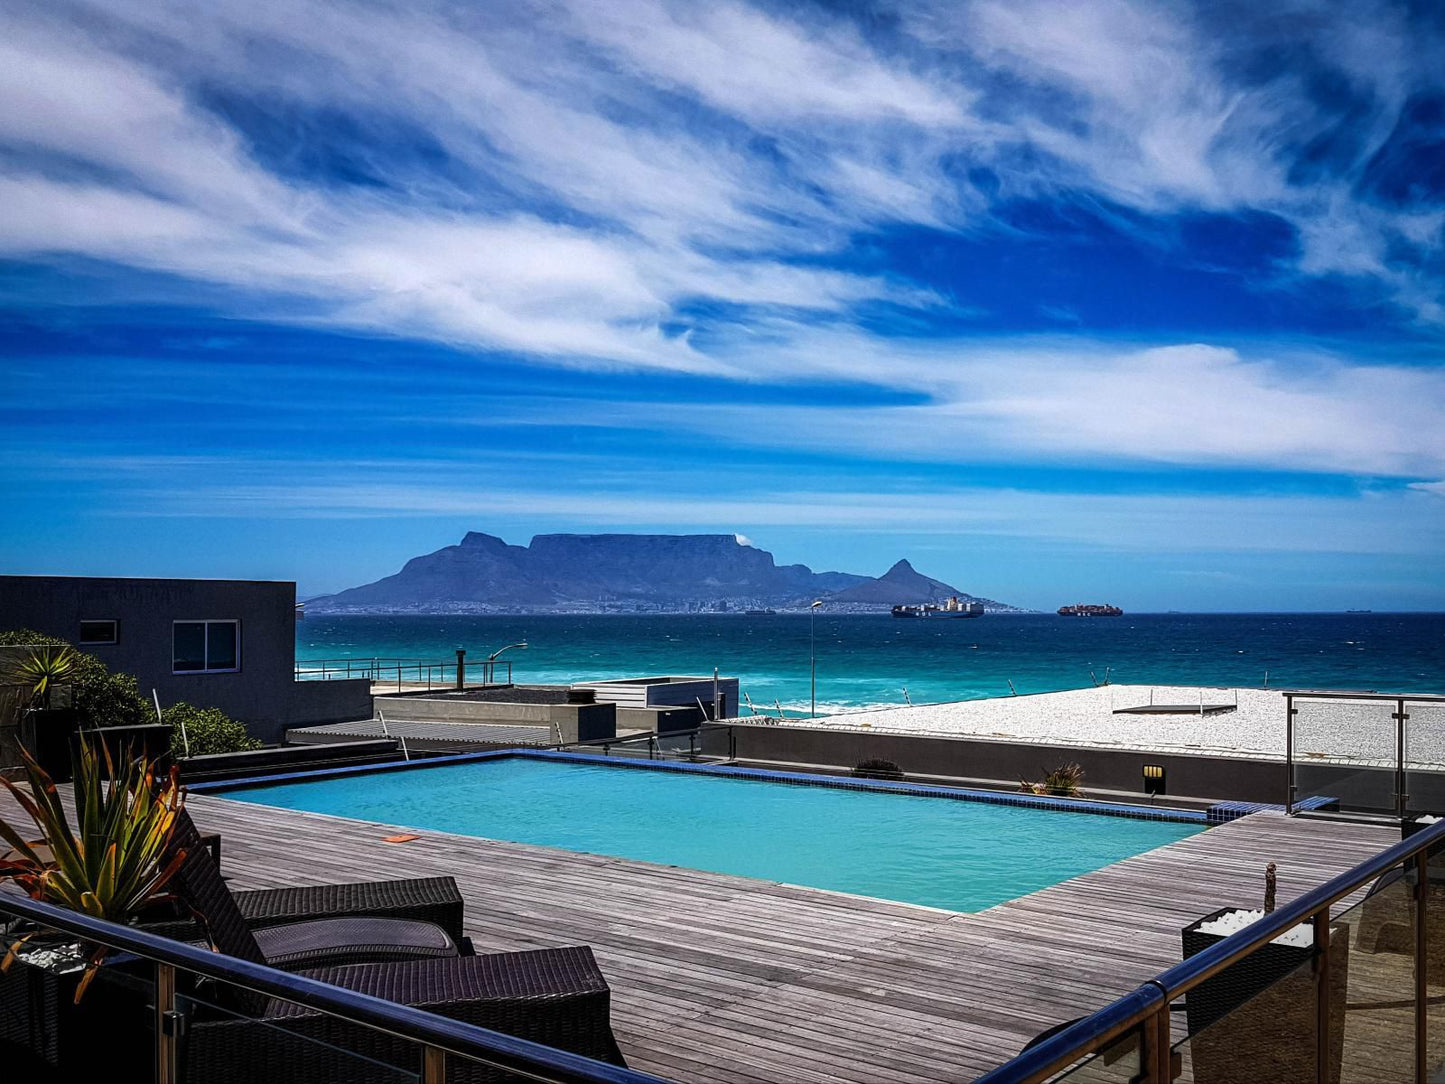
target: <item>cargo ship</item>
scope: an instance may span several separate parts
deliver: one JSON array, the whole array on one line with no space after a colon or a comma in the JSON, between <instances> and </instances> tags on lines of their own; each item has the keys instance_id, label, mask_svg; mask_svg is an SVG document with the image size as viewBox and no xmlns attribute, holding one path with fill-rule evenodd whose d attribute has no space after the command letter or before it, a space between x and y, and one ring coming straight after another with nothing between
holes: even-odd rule
<instances>
[{"instance_id":1,"label":"cargo ship","mask_svg":"<svg viewBox=\"0 0 1445 1084\"><path fill-rule=\"evenodd\" d=\"M977 618L984 614L984 604L979 602L963 602L956 596L951 596L941 604L895 605L892 609L892 616L896 618Z\"/></svg>"},{"instance_id":2,"label":"cargo ship","mask_svg":"<svg viewBox=\"0 0 1445 1084\"><path fill-rule=\"evenodd\" d=\"M1124 610L1109 604L1077 604L1060 607L1057 612L1059 616L1080 617L1112 617L1123 616Z\"/></svg>"}]
</instances>

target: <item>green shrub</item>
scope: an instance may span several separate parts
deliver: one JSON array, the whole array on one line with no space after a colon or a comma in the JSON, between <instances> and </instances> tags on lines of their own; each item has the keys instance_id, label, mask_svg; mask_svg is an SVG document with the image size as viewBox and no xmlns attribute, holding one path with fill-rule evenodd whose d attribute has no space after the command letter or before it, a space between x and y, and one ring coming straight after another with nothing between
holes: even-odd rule
<instances>
[{"instance_id":1,"label":"green shrub","mask_svg":"<svg viewBox=\"0 0 1445 1084\"><path fill-rule=\"evenodd\" d=\"M97 657L83 652L76 652L72 669L64 683L70 687L71 705L78 711L82 727L143 725L154 721L155 716L152 704L141 692L134 677L124 674L112 674ZM60 638L40 634L28 629L0 631L0 646L35 646L68 647L73 645Z\"/></svg>"},{"instance_id":2,"label":"green shrub","mask_svg":"<svg viewBox=\"0 0 1445 1084\"><path fill-rule=\"evenodd\" d=\"M162 714L163 721L172 725L171 750L173 756L180 757L186 755L187 739L190 755L237 752L261 748L262 743L248 735L242 723L232 720L218 708L199 708L184 702L179 702L165 709ZM182 723L185 728L185 740L182 735Z\"/></svg>"}]
</instances>

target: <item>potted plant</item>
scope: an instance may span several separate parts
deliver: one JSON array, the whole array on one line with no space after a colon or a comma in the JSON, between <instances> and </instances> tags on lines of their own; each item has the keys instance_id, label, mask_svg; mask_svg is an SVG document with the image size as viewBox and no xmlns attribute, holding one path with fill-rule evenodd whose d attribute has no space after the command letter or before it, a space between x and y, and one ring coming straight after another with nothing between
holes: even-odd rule
<instances>
[{"instance_id":1,"label":"potted plant","mask_svg":"<svg viewBox=\"0 0 1445 1084\"><path fill-rule=\"evenodd\" d=\"M1 680L22 689L21 744L54 781L65 782L70 778L71 750L70 743L78 725L79 713L68 703L63 707L56 704L56 692L77 671L78 655L72 648L61 646L37 646L9 664Z\"/></svg>"},{"instance_id":2,"label":"potted plant","mask_svg":"<svg viewBox=\"0 0 1445 1084\"><path fill-rule=\"evenodd\" d=\"M31 839L0 817L0 838L10 851L0 856L0 880L12 880L32 898L116 923L132 923L163 896L165 886L185 856L181 853L167 857L176 814L184 804L176 773L157 781L151 762L135 757L116 768L106 747L81 739L75 767L73 821L68 815L53 779L27 752L23 754L26 787L0 777L0 783L33 821L39 836ZM0 965L0 1000L18 1009L0 1016L0 1039L18 1044L70 1073L87 1066L91 1052L106 1046L105 1035L145 1035L145 996L118 983L105 983L87 999L86 994L104 964L110 972L109 948L87 944L52 929L13 923L4 931L7 949Z\"/></svg>"},{"instance_id":3,"label":"potted plant","mask_svg":"<svg viewBox=\"0 0 1445 1084\"><path fill-rule=\"evenodd\" d=\"M1267 1080L1274 1084L1313 1084L1317 1080L1314 1037L1317 1024L1314 971L1308 965L1315 955L1313 926L1303 922L1191 990L1185 1001L1195 1084L1232 1084L1240 1080ZM1275 908L1276 864L1266 865L1263 909L1225 907L1191 923L1182 930L1183 956L1187 959L1270 914ZM1329 983L1331 1044L1329 1080L1338 1082L1343 1044L1343 1017L1348 974L1348 925L1331 926Z\"/></svg>"},{"instance_id":4,"label":"potted plant","mask_svg":"<svg viewBox=\"0 0 1445 1084\"><path fill-rule=\"evenodd\" d=\"M1029 794L1080 798L1084 796L1082 785L1084 774L1082 767L1075 762L1057 767L1052 771L1047 771L1039 782L1021 780L1020 791Z\"/></svg>"}]
</instances>

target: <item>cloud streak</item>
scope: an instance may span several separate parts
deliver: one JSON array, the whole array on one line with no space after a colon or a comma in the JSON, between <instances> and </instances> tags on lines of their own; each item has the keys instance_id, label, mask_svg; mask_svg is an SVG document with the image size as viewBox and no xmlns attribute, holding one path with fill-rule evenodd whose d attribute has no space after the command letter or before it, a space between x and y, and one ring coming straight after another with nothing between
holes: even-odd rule
<instances>
[{"instance_id":1,"label":"cloud streak","mask_svg":"<svg viewBox=\"0 0 1445 1084\"><path fill-rule=\"evenodd\" d=\"M1047 538L1249 539L1274 515L1347 553L1366 544L1350 523L1360 503L1171 505L1172 497L984 495L963 485L972 466L1293 471L1414 483L1412 492L1370 505L1377 546L1389 546L1386 509L1415 523L1445 478L1445 372L1440 365L1445 199L1409 148L1432 146L1428 103L1442 99L1440 31L1387 5L1295 5L1271 16L1226 6L1113 0L882 4L868 17L725 0L704 7L666 0L493 4L217 0L200 8L170 0L21 3L0 48L0 258L30 266L104 265L123 298L129 276L234 317L445 344L474 359L477 382L430 395L370 378L363 359L340 377L358 396L335 411L463 441L473 429L566 425L860 461L958 465L974 532L1024 532L1035 513ZM1307 330L1246 334L1190 316L1167 328L1093 327L1089 307L1043 293L1051 262L1142 314L1160 302L1148 270L1114 287L1118 247L1230 281L1239 293L1283 306L1330 286L1384 341L1319 341ZM478 496L457 486L353 488L316 482L289 500L274 485L242 479L216 489L217 503L279 516L464 514ZM178 414L199 397L236 402L257 433L291 432L317 423L227 360L184 362L198 389L159 366L150 395ZM957 524L926 510L944 491L894 499L748 492L757 523ZM611 395L542 391L530 402L490 394L484 376L502 364L684 378L659 390L622 381ZM596 499L518 490L510 509L664 523L668 509L718 528L729 522L674 493L665 505L630 498L617 486ZM1056 332L998 330L980 276L998 277ZM1052 255L1025 265L971 263L988 246ZM1191 232L1202 222L1224 233L1211 246Z\"/></svg>"}]
</instances>

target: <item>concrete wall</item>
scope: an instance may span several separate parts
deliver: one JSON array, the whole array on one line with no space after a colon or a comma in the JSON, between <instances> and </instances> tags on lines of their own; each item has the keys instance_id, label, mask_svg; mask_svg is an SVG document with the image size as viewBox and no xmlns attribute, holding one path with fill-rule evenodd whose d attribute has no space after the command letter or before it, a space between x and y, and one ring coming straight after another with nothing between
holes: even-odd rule
<instances>
[{"instance_id":1,"label":"concrete wall","mask_svg":"<svg viewBox=\"0 0 1445 1084\"><path fill-rule=\"evenodd\" d=\"M616 737L617 705L608 702L589 704L539 704L468 700L460 697L452 698L403 693L375 697L375 708L388 718L422 721L428 720L465 723L482 723L502 725L528 725L553 728L562 743Z\"/></svg>"},{"instance_id":2,"label":"concrete wall","mask_svg":"<svg viewBox=\"0 0 1445 1084\"><path fill-rule=\"evenodd\" d=\"M216 707L246 724L249 732L264 741L278 741L287 727L371 716L370 689L366 680L295 683L295 586L292 582L211 580L0 576L0 629L27 628L67 640L101 660L111 671L135 675L143 695L157 690L163 706L183 700L201 707ZM240 669L232 673L173 673L173 622L206 619L238 620L240 641ZM81 620L118 620L117 644L79 644Z\"/></svg>"},{"instance_id":3,"label":"concrete wall","mask_svg":"<svg viewBox=\"0 0 1445 1084\"><path fill-rule=\"evenodd\" d=\"M662 734L696 729L704 719L702 712L696 707L648 708L631 708L619 706L617 710L617 724L621 729L647 730Z\"/></svg>"},{"instance_id":4,"label":"concrete wall","mask_svg":"<svg viewBox=\"0 0 1445 1084\"><path fill-rule=\"evenodd\" d=\"M833 766L848 769L865 759L880 758L896 762L905 773L1007 781L1040 778L1046 771L1073 761L1085 768L1084 788L1142 794L1142 767L1147 763L1165 766L1167 794L1210 799L1284 803L1287 772L1283 761L1252 760L1066 746L757 725L736 725L735 729L738 759Z\"/></svg>"},{"instance_id":5,"label":"concrete wall","mask_svg":"<svg viewBox=\"0 0 1445 1084\"><path fill-rule=\"evenodd\" d=\"M598 699L615 703L624 708L696 707L699 700L711 711L714 685L712 677L694 679L642 681L588 682L574 683L573 688L589 688L595 690ZM735 678L719 678L717 684L721 716L727 718L737 716L739 702L739 680Z\"/></svg>"}]
</instances>

